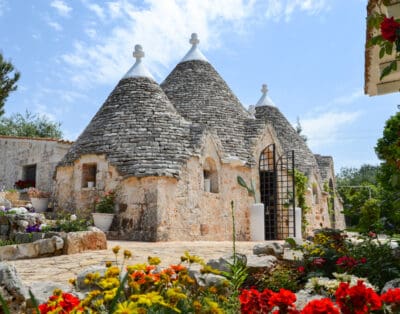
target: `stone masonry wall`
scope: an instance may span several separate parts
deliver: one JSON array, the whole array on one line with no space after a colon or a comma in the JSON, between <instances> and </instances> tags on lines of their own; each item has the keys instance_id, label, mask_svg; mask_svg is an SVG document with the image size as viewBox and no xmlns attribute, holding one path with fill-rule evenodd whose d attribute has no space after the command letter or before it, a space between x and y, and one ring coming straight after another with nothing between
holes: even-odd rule
<instances>
[{"instance_id":1,"label":"stone masonry wall","mask_svg":"<svg viewBox=\"0 0 400 314\"><path fill-rule=\"evenodd\" d=\"M13 188L16 181L23 180L23 166L32 165L36 164L36 187L43 190L50 191L52 187L54 170L56 165L66 153L71 143L48 139L37 139L10 137L0 136L0 187Z\"/></svg>"}]
</instances>

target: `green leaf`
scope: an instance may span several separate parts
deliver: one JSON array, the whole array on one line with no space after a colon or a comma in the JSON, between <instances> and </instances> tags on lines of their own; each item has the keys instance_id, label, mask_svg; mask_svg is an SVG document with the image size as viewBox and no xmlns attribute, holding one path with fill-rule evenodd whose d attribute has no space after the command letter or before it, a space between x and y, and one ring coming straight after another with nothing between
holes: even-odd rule
<instances>
[{"instance_id":1,"label":"green leaf","mask_svg":"<svg viewBox=\"0 0 400 314\"><path fill-rule=\"evenodd\" d=\"M32 290L29 290L29 294L31 299L31 301L35 310L36 314L40 314L40 309L39 311L38 303L35 297L31 291Z\"/></svg>"},{"instance_id":2,"label":"green leaf","mask_svg":"<svg viewBox=\"0 0 400 314\"><path fill-rule=\"evenodd\" d=\"M239 185L247 189L248 189L247 185L243 178L241 176L237 176L237 181Z\"/></svg>"},{"instance_id":3,"label":"green leaf","mask_svg":"<svg viewBox=\"0 0 400 314\"><path fill-rule=\"evenodd\" d=\"M285 242L289 244L292 249L297 247L296 241L292 238L287 238L286 237Z\"/></svg>"},{"instance_id":4,"label":"green leaf","mask_svg":"<svg viewBox=\"0 0 400 314\"><path fill-rule=\"evenodd\" d=\"M390 55L392 53L393 49L393 43L388 41L386 44L385 48L386 52L386 54Z\"/></svg>"},{"instance_id":5,"label":"green leaf","mask_svg":"<svg viewBox=\"0 0 400 314\"><path fill-rule=\"evenodd\" d=\"M392 68L391 64L389 65L383 69L381 73L380 80L381 80L388 75L389 75L392 70Z\"/></svg>"},{"instance_id":6,"label":"green leaf","mask_svg":"<svg viewBox=\"0 0 400 314\"><path fill-rule=\"evenodd\" d=\"M380 59L384 57L385 53L385 47L381 47L381 48L379 52L379 57Z\"/></svg>"},{"instance_id":7,"label":"green leaf","mask_svg":"<svg viewBox=\"0 0 400 314\"><path fill-rule=\"evenodd\" d=\"M5 300L4 299L0 293L0 303L2 307L2 309L4 313L5 314L10 314L10 312Z\"/></svg>"},{"instance_id":8,"label":"green leaf","mask_svg":"<svg viewBox=\"0 0 400 314\"><path fill-rule=\"evenodd\" d=\"M127 272L123 278L118 288L114 298L113 299L110 305L109 312L109 313L113 313L117 304L118 303L120 294L123 289L128 278L129 273Z\"/></svg>"}]
</instances>

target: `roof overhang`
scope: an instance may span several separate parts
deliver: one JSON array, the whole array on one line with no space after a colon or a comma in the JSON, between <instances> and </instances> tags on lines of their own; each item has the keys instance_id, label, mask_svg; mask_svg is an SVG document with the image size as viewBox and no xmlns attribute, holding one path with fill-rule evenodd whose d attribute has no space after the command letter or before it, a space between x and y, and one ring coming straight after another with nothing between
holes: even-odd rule
<instances>
[{"instance_id":1,"label":"roof overhang","mask_svg":"<svg viewBox=\"0 0 400 314\"><path fill-rule=\"evenodd\" d=\"M393 72L380 80L380 76L382 69L386 67L395 58L395 54L379 59L379 46L374 46L369 48L365 47L365 80L364 93L370 96L381 95L400 91L400 70ZM390 17L400 18L400 0L392 0L391 5L386 7L377 0L368 0L367 13L369 15L375 12L381 12ZM377 31L367 27L366 36L366 42L373 36L378 35ZM400 62L398 62L398 69L400 69Z\"/></svg>"}]
</instances>

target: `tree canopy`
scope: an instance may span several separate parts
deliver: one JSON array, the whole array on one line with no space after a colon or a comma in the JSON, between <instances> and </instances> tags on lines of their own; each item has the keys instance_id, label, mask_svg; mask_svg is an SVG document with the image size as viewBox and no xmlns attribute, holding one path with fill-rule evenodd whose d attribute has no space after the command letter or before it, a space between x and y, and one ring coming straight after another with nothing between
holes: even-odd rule
<instances>
[{"instance_id":1,"label":"tree canopy","mask_svg":"<svg viewBox=\"0 0 400 314\"><path fill-rule=\"evenodd\" d=\"M20 73L14 69L14 67L11 62L6 61L0 52L0 116L4 115L4 105L6 100L11 92L17 89L16 83L20 77Z\"/></svg>"},{"instance_id":2,"label":"tree canopy","mask_svg":"<svg viewBox=\"0 0 400 314\"><path fill-rule=\"evenodd\" d=\"M4 117L0 117L0 135L27 137L55 138L57 139L62 137L62 132L60 128L61 124L58 122L53 122L44 116L33 114L26 110L25 115L19 113L15 114L8 118Z\"/></svg>"}]
</instances>

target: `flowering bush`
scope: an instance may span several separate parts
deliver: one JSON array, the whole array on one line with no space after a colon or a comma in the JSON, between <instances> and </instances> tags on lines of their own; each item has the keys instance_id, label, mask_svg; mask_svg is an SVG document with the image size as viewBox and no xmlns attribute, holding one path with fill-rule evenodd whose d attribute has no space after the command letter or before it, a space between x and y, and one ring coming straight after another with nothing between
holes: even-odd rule
<instances>
[{"instance_id":1,"label":"flowering bush","mask_svg":"<svg viewBox=\"0 0 400 314\"><path fill-rule=\"evenodd\" d=\"M395 57L393 61L389 63L389 65L382 70L380 79L381 79L388 75L393 71L397 71L397 63L400 59L400 20L396 20L392 17L388 18L384 14L380 13L376 13L368 16L368 25L370 29L375 29L378 35L372 37L368 42L368 47L375 46L375 45L380 47L379 54L380 59L386 55L390 55L395 54Z\"/></svg>"},{"instance_id":2,"label":"flowering bush","mask_svg":"<svg viewBox=\"0 0 400 314\"><path fill-rule=\"evenodd\" d=\"M43 304L39 305L40 314L55 313L77 313L82 310L80 303L80 299L77 297L69 293L65 293L58 289L56 289L50 297L48 302Z\"/></svg>"},{"instance_id":3,"label":"flowering bush","mask_svg":"<svg viewBox=\"0 0 400 314\"><path fill-rule=\"evenodd\" d=\"M33 187L35 187L35 181L31 180L19 180L15 182L14 185L17 189L23 189Z\"/></svg>"},{"instance_id":4,"label":"flowering bush","mask_svg":"<svg viewBox=\"0 0 400 314\"><path fill-rule=\"evenodd\" d=\"M340 314L339 310L337 309L331 299L327 298L322 299L310 301L303 309L300 314Z\"/></svg>"},{"instance_id":5,"label":"flowering bush","mask_svg":"<svg viewBox=\"0 0 400 314\"><path fill-rule=\"evenodd\" d=\"M33 187L30 187L27 192L30 198L47 198L51 195L49 194L51 193L43 191Z\"/></svg>"},{"instance_id":6,"label":"flowering bush","mask_svg":"<svg viewBox=\"0 0 400 314\"><path fill-rule=\"evenodd\" d=\"M116 192L114 191L109 191L104 194L100 199L96 200L95 205L95 211L99 213L114 213L115 202L116 196Z\"/></svg>"}]
</instances>

